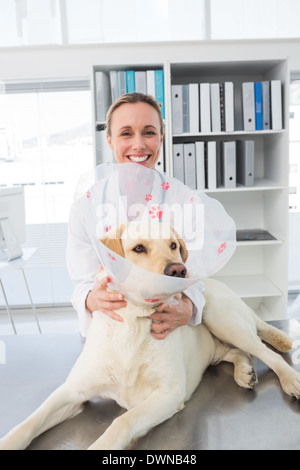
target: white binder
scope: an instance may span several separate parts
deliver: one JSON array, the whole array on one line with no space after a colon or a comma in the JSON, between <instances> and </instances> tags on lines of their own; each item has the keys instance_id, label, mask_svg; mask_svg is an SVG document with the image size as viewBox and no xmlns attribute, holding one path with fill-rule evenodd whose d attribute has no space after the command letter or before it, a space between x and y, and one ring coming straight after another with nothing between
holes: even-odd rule
<instances>
[{"instance_id":1,"label":"white binder","mask_svg":"<svg viewBox=\"0 0 300 470\"><path fill-rule=\"evenodd\" d=\"M183 144L173 144L173 176L178 179L184 183L184 155Z\"/></svg>"},{"instance_id":2,"label":"white binder","mask_svg":"<svg viewBox=\"0 0 300 470\"><path fill-rule=\"evenodd\" d=\"M118 84L119 92L119 96L120 96L126 93L126 71L118 71L117 74Z\"/></svg>"},{"instance_id":3,"label":"white binder","mask_svg":"<svg viewBox=\"0 0 300 470\"><path fill-rule=\"evenodd\" d=\"M114 153L112 149L111 150L107 142L106 134L105 125L100 126L96 126L99 127L99 131L97 128L95 135L96 153L96 165L109 162L109 163L113 163L114 161Z\"/></svg>"},{"instance_id":4,"label":"white binder","mask_svg":"<svg viewBox=\"0 0 300 470\"><path fill-rule=\"evenodd\" d=\"M155 169L161 172L164 172L165 170L164 153L164 143L162 144L160 152L159 157L155 165Z\"/></svg>"},{"instance_id":5,"label":"white binder","mask_svg":"<svg viewBox=\"0 0 300 470\"><path fill-rule=\"evenodd\" d=\"M96 95L95 97L96 101L95 106L96 104L96 111L97 121L105 121L107 111L111 103L111 99L110 82L109 75L101 71L97 71L95 74L95 79Z\"/></svg>"},{"instance_id":6,"label":"white binder","mask_svg":"<svg viewBox=\"0 0 300 470\"><path fill-rule=\"evenodd\" d=\"M209 189L213 190L217 188L217 162L216 145L216 141L210 141L206 143L206 161L207 183L207 189Z\"/></svg>"},{"instance_id":7,"label":"white binder","mask_svg":"<svg viewBox=\"0 0 300 470\"><path fill-rule=\"evenodd\" d=\"M147 93L155 98L155 71L153 70L147 70L146 73L147 92Z\"/></svg>"},{"instance_id":8,"label":"white binder","mask_svg":"<svg viewBox=\"0 0 300 470\"><path fill-rule=\"evenodd\" d=\"M272 129L277 130L281 130L282 128L282 102L281 81L279 80L272 80L271 83L271 113Z\"/></svg>"},{"instance_id":9,"label":"white binder","mask_svg":"<svg viewBox=\"0 0 300 470\"><path fill-rule=\"evenodd\" d=\"M242 93L243 111L243 115L244 131L255 131L255 103L254 86L254 82L244 82L242 85Z\"/></svg>"},{"instance_id":10,"label":"white binder","mask_svg":"<svg viewBox=\"0 0 300 470\"><path fill-rule=\"evenodd\" d=\"M155 98L155 71L153 70L147 70L146 73L146 81L147 93Z\"/></svg>"},{"instance_id":11,"label":"white binder","mask_svg":"<svg viewBox=\"0 0 300 470\"><path fill-rule=\"evenodd\" d=\"M196 171L195 150L195 143L188 143L184 144L184 183L192 189L196 189Z\"/></svg>"},{"instance_id":12,"label":"white binder","mask_svg":"<svg viewBox=\"0 0 300 470\"><path fill-rule=\"evenodd\" d=\"M212 83L210 86L211 108L211 127L212 132L221 132L221 122L220 101L220 84L218 83Z\"/></svg>"},{"instance_id":13,"label":"white binder","mask_svg":"<svg viewBox=\"0 0 300 470\"><path fill-rule=\"evenodd\" d=\"M190 128L189 121L189 86L187 85L182 85L182 113L183 125L182 123L184 133L188 133Z\"/></svg>"},{"instance_id":14,"label":"white binder","mask_svg":"<svg viewBox=\"0 0 300 470\"><path fill-rule=\"evenodd\" d=\"M112 103L116 100L117 100L120 95L119 90L117 74L117 73L118 72L113 70L109 72L110 77L111 95Z\"/></svg>"},{"instance_id":15,"label":"white binder","mask_svg":"<svg viewBox=\"0 0 300 470\"><path fill-rule=\"evenodd\" d=\"M183 112L182 89L182 85L172 85L171 88L171 93L172 115L172 128L173 134L181 134L183 131Z\"/></svg>"},{"instance_id":16,"label":"white binder","mask_svg":"<svg viewBox=\"0 0 300 470\"><path fill-rule=\"evenodd\" d=\"M225 109L225 131L228 132L233 132L234 130L234 87L233 82L224 82L224 91L225 103L224 101Z\"/></svg>"},{"instance_id":17,"label":"white binder","mask_svg":"<svg viewBox=\"0 0 300 470\"><path fill-rule=\"evenodd\" d=\"M200 125L201 133L207 134L211 132L211 120L210 97L210 84L208 83L200 83Z\"/></svg>"},{"instance_id":18,"label":"white binder","mask_svg":"<svg viewBox=\"0 0 300 470\"><path fill-rule=\"evenodd\" d=\"M237 168L237 183L238 183L247 187L254 185L254 179L255 167L254 169L255 161L255 145L254 140L238 140L237 143L236 166Z\"/></svg>"},{"instance_id":19,"label":"white binder","mask_svg":"<svg viewBox=\"0 0 300 470\"><path fill-rule=\"evenodd\" d=\"M147 93L147 82L146 71L135 71L135 91L138 92L143 93Z\"/></svg>"},{"instance_id":20,"label":"white binder","mask_svg":"<svg viewBox=\"0 0 300 470\"><path fill-rule=\"evenodd\" d=\"M270 103L270 82L268 81L262 81L262 102L263 122L263 129L266 130L270 129L270 122L271 118L270 111L271 110Z\"/></svg>"},{"instance_id":21,"label":"white binder","mask_svg":"<svg viewBox=\"0 0 300 470\"><path fill-rule=\"evenodd\" d=\"M196 189L200 190L204 190L205 188L205 159L204 146L204 142L202 141L199 141L195 142L195 150L196 172Z\"/></svg>"},{"instance_id":22,"label":"white binder","mask_svg":"<svg viewBox=\"0 0 300 470\"><path fill-rule=\"evenodd\" d=\"M189 125L190 127L189 132L194 134L199 132L200 131L199 122L199 87L198 83L192 83L190 84L189 85Z\"/></svg>"},{"instance_id":23,"label":"white binder","mask_svg":"<svg viewBox=\"0 0 300 470\"><path fill-rule=\"evenodd\" d=\"M236 187L236 145L235 141L222 142L221 149L221 167L222 183L225 188L232 188Z\"/></svg>"}]
</instances>

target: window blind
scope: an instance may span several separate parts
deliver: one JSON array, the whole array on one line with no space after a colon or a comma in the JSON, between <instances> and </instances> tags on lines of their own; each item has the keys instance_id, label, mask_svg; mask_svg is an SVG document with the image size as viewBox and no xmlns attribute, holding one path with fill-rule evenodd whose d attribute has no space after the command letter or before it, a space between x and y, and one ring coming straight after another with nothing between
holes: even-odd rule
<instances>
[{"instance_id":1,"label":"window blind","mask_svg":"<svg viewBox=\"0 0 300 470\"><path fill-rule=\"evenodd\" d=\"M86 78L81 78L79 79L64 79L54 80L32 81L31 80L25 81L6 81L2 82L4 86L2 87L4 92L9 94L16 93L27 93L50 92L81 91L90 90L90 79Z\"/></svg>"}]
</instances>

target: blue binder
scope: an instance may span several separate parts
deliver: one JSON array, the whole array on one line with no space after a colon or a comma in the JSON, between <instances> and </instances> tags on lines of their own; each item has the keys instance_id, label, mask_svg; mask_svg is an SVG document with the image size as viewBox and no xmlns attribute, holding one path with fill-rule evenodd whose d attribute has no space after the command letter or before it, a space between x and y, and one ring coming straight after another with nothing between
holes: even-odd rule
<instances>
[{"instance_id":1,"label":"blue binder","mask_svg":"<svg viewBox=\"0 0 300 470\"><path fill-rule=\"evenodd\" d=\"M161 111L163 119L165 118L165 114L164 93L164 79L163 70L155 70L155 97L159 104L161 108Z\"/></svg>"},{"instance_id":2,"label":"blue binder","mask_svg":"<svg viewBox=\"0 0 300 470\"><path fill-rule=\"evenodd\" d=\"M135 92L135 72L132 70L128 70L130 71L126 71L126 91L127 93L131 93Z\"/></svg>"},{"instance_id":3,"label":"blue binder","mask_svg":"<svg viewBox=\"0 0 300 470\"><path fill-rule=\"evenodd\" d=\"M256 82L254 83L255 97L255 114L256 126L256 130L262 130L263 128L263 122L262 101L262 86L261 82Z\"/></svg>"}]
</instances>

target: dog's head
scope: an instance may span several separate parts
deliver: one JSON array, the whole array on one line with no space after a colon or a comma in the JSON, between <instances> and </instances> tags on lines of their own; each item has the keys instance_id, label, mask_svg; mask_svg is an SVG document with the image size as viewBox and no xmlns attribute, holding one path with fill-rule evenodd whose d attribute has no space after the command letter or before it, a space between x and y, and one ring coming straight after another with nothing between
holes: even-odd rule
<instances>
[{"instance_id":1,"label":"dog's head","mask_svg":"<svg viewBox=\"0 0 300 470\"><path fill-rule=\"evenodd\" d=\"M184 278L187 277L187 271L184 264L188 256L188 252L185 243L170 225L161 223L150 223L131 222L127 224L123 224L118 228L109 232L103 237L100 240L103 244L113 251L126 259L142 268L155 273Z\"/></svg>"}]
</instances>

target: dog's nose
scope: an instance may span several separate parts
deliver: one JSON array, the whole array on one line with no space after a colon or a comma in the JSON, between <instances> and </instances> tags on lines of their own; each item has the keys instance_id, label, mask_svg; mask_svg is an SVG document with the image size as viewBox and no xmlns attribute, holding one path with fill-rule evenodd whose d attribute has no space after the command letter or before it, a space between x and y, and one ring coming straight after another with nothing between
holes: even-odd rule
<instances>
[{"instance_id":1,"label":"dog's nose","mask_svg":"<svg viewBox=\"0 0 300 470\"><path fill-rule=\"evenodd\" d=\"M170 263L165 267L164 272L165 275L176 277L185 278L187 273L186 267L181 263Z\"/></svg>"}]
</instances>

